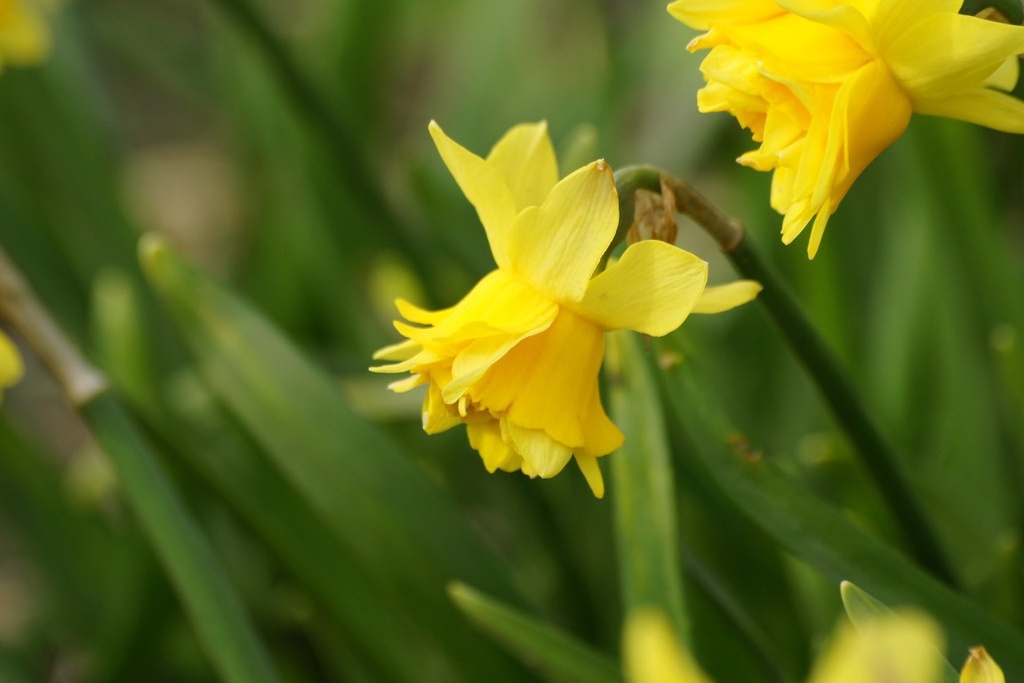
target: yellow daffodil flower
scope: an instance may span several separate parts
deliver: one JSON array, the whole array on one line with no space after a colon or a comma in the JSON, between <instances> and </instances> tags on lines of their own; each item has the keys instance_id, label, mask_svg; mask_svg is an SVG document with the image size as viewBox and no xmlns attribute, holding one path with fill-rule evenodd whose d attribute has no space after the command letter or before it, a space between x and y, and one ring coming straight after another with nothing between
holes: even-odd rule
<instances>
[{"instance_id":1,"label":"yellow daffodil flower","mask_svg":"<svg viewBox=\"0 0 1024 683\"><path fill-rule=\"evenodd\" d=\"M400 392L427 384L422 426L431 434L465 423L471 446L478 451L488 471L521 471L530 476L553 477L574 457L596 497L603 497L604 485L597 459L619 448L625 437L606 415L599 397L598 372L603 359L605 330L630 329L659 337L677 328L700 303L707 277L707 263L666 242L644 241L630 246L618 261L599 274L594 273L617 231L618 199L611 167L598 160L559 180L555 155L544 123L519 125L507 132L484 159L453 142L434 121L429 128L441 157L477 213L484 227L496 266L455 307L429 312L400 299L395 304L408 322L396 321L395 326L407 340L378 351L374 358L397 362L371 370L413 375L390 386ZM702 308L711 311L723 310L753 298L757 290L741 283L716 289Z\"/></svg>"},{"instance_id":2,"label":"yellow daffodil flower","mask_svg":"<svg viewBox=\"0 0 1024 683\"><path fill-rule=\"evenodd\" d=\"M14 344L7 336L0 332L0 390L4 389L14 384L20 379L23 373L23 365L20 357Z\"/></svg>"},{"instance_id":3,"label":"yellow daffodil flower","mask_svg":"<svg viewBox=\"0 0 1024 683\"><path fill-rule=\"evenodd\" d=\"M940 679L942 635L933 620L916 612L879 617L870 627L855 631L849 622L841 626L831 640L810 674L808 683L934 683ZM626 680L630 683L711 683L686 649L680 646L676 634L663 614L655 610L641 609L629 614L623 638ZM1003 673L982 648L973 648L961 675L961 683L1003 683Z\"/></svg>"},{"instance_id":4,"label":"yellow daffodil flower","mask_svg":"<svg viewBox=\"0 0 1024 683\"><path fill-rule=\"evenodd\" d=\"M1018 54L1024 52L1024 28L958 14L962 0L677 0L667 7L674 18L704 33L690 42L689 51L712 49L700 67L708 84L698 94L698 107L702 112L727 111L751 132L760 147L739 157L738 162L760 171L774 171L770 205L784 216L781 239L788 245L814 217L807 255L814 258L829 218L863 169L906 130L912 112L956 118L1012 133L1024 133L1024 102L1006 94L1015 87L1019 73Z\"/></svg>"},{"instance_id":5,"label":"yellow daffodil flower","mask_svg":"<svg viewBox=\"0 0 1024 683\"><path fill-rule=\"evenodd\" d=\"M30 0L0 0L0 67L8 63L18 65L29 65L39 63L48 55L50 47L50 30L44 19L41 8Z\"/></svg>"}]
</instances>

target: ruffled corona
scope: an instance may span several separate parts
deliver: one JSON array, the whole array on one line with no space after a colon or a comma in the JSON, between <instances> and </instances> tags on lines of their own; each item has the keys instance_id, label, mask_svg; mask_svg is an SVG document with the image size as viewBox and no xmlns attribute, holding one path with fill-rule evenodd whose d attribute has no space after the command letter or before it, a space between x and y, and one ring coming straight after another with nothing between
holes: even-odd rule
<instances>
[{"instance_id":1,"label":"ruffled corona","mask_svg":"<svg viewBox=\"0 0 1024 683\"><path fill-rule=\"evenodd\" d=\"M723 0L676 0L667 9L684 24L707 32L691 41L689 50L711 49L701 66L707 85L698 94L698 107L702 112L723 111L731 113L761 147L738 158L740 163L762 171L773 171L771 206L783 215L782 240L788 244L813 220L807 255L814 258L829 218L861 172L907 128L912 112L953 117L1009 132L1024 133L1024 103L1007 94L1018 82L1018 53L1024 52L1024 28L958 14L960 0Z\"/></svg>"},{"instance_id":2,"label":"ruffled corona","mask_svg":"<svg viewBox=\"0 0 1024 683\"><path fill-rule=\"evenodd\" d=\"M427 384L422 426L431 434L465 423L471 446L478 451L488 471L521 471L530 476L552 477L574 458L596 496L603 496L604 486L597 460L622 445L623 435L604 412L599 396L598 373L603 359L605 330L632 329L659 337L677 328L691 311L718 312L752 299L759 288L746 282L713 289L702 305L708 265L695 256L665 242L645 241L630 246L619 260L601 274L593 275L615 234L618 222L618 198L610 166L598 160L558 181L556 159L544 124L524 124L509 130L484 160L449 139L435 122L429 127L441 156L482 221L497 268L488 274L453 308L429 312L401 300L395 302L404 320L394 324L406 340L378 351L374 358L394 362L372 370L411 375L390 385L397 392Z\"/></svg>"}]
</instances>

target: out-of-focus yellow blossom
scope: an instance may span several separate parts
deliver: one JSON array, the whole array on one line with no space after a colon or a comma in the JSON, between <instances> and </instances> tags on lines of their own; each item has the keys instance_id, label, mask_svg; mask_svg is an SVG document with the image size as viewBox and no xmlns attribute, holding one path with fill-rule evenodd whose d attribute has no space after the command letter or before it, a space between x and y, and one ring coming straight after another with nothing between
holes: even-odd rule
<instances>
[{"instance_id":1,"label":"out-of-focus yellow blossom","mask_svg":"<svg viewBox=\"0 0 1024 683\"><path fill-rule=\"evenodd\" d=\"M21 377L23 373L23 366L22 361L13 342L7 336L0 332L0 390L7 388L17 382Z\"/></svg>"},{"instance_id":2,"label":"out-of-focus yellow blossom","mask_svg":"<svg viewBox=\"0 0 1024 683\"><path fill-rule=\"evenodd\" d=\"M921 614L905 613L879 618L869 627L857 631L848 623L841 626L828 645L808 678L808 683L934 683L941 678L941 634L933 620ZM623 640L627 683L706 683L710 681L679 642L666 617L656 610L636 610L628 616ZM1002 672L982 648L973 648L961 675L961 683L1003 683Z\"/></svg>"},{"instance_id":3,"label":"out-of-focus yellow blossom","mask_svg":"<svg viewBox=\"0 0 1024 683\"><path fill-rule=\"evenodd\" d=\"M740 163L762 171L774 170L770 205L784 216L781 239L788 245L815 216L807 250L813 259L829 218L863 169L905 131L912 112L956 118L1009 132L1024 133L1024 103L1006 93L1014 88L1019 74L1018 54L1024 52L1024 27L960 15L961 0L677 0L667 7L674 18L705 33L690 42L689 51L712 49L700 67L708 84L697 95L701 112L727 111L762 145L738 158Z\"/></svg>"},{"instance_id":4,"label":"out-of-focus yellow blossom","mask_svg":"<svg viewBox=\"0 0 1024 683\"><path fill-rule=\"evenodd\" d=\"M51 41L50 30L44 18L42 9L39 4L28 0L0 0L0 67L6 64L29 65L41 62L49 53Z\"/></svg>"},{"instance_id":5,"label":"out-of-focus yellow blossom","mask_svg":"<svg viewBox=\"0 0 1024 683\"><path fill-rule=\"evenodd\" d=\"M961 672L960 683L1005 683L1005 678L1002 670L988 654L984 647L978 646L971 649L967 660Z\"/></svg>"},{"instance_id":6,"label":"out-of-focus yellow blossom","mask_svg":"<svg viewBox=\"0 0 1024 683\"><path fill-rule=\"evenodd\" d=\"M661 612L651 609L638 609L629 614L623 636L624 663L627 683L711 683L710 679L702 672L688 650L680 646L677 635L667 619Z\"/></svg>"},{"instance_id":7,"label":"out-of-focus yellow blossom","mask_svg":"<svg viewBox=\"0 0 1024 683\"><path fill-rule=\"evenodd\" d=\"M630 246L618 261L596 276L595 270L614 237L618 222L618 200L612 169L603 161L596 161L559 180L555 155L544 123L518 125L507 132L484 159L449 139L434 121L429 128L441 156L483 223L497 268L489 273L455 306L441 311L426 311L400 299L396 304L401 315L416 326L397 320L394 326L408 339L378 351L374 358L397 362L372 370L413 375L390 386L396 392L427 384L422 426L431 434L465 423L471 446L479 452L488 471L521 471L531 476L553 477L574 457L596 497L603 496L604 486L597 459L621 446L624 436L606 415L599 397L598 372L603 359L605 330L631 329L659 337L675 329L699 305L707 278L707 264L695 256L665 242L645 241ZM753 298L757 291L741 284L716 290L702 308L710 312L728 308Z\"/></svg>"}]
</instances>

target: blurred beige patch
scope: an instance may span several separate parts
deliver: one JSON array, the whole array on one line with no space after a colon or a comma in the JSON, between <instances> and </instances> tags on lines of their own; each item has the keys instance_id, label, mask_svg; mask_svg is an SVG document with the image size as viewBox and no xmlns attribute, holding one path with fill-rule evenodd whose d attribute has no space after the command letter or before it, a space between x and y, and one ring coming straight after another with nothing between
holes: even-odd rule
<instances>
[{"instance_id":1,"label":"blurred beige patch","mask_svg":"<svg viewBox=\"0 0 1024 683\"><path fill-rule=\"evenodd\" d=\"M133 218L143 230L160 232L168 237L174 246L205 270L220 276L228 275L237 261L242 210L237 172L226 154L212 144L201 142L191 142L151 147L136 152L125 167L124 190L128 207Z\"/></svg>"},{"instance_id":2,"label":"blurred beige patch","mask_svg":"<svg viewBox=\"0 0 1024 683\"><path fill-rule=\"evenodd\" d=\"M28 634L36 613L36 603L26 574L18 562L9 558L0 561L0 646L11 647L20 645Z\"/></svg>"}]
</instances>

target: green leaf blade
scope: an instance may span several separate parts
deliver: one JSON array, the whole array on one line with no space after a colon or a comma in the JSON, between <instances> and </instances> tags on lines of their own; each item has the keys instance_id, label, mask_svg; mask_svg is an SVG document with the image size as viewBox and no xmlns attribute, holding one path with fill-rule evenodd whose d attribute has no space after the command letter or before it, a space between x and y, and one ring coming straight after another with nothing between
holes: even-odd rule
<instances>
[{"instance_id":1,"label":"green leaf blade","mask_svg":"<svg viewBox=\"0 0 1024 683\"><path fill-rule=\"evenodd\" d=\"M272 464L351 553L360 568L380 582L381 589L399 599L421 625L436 632L451 661L463 670L467 680L506 669L512 663L467 627L444 595L444 586L453 579L471 581L508 600L521 600L507 569L446 496L426 479L417 466L349 407L337 384L309 363L260 316L186 264L161 243L150 238L142 244L142 261L146 274L169 309L194 355L207 384L264 449Z\"/></svg>"},{"instance_id":2,"label":"green leaf blade","mask_svg":"<svg viewBox=\"0 0 1024 683\"><path fill-rule=\"evenodd\" d=\"M470 620L522 658L537 665L549 680L567 683L622 683L622 677L613 661L551 625L525 614L479 592L462 583L452 583L447 590L456 605Z\"/></svg>"},{"instance_id":3,"label":"green leaf blade","mask_svg":"<svg viewBox=\"0 0 1024 683\"><path fill-rule=\"evenodd\" d=\"M610 405L613 419L626 435L625 443L609 460L612 478L615 525L624 606L626 613L641 607L656 607L668 617L677 633L689 640L689 627L684 605L673 469L656 384L631 332L609 334L607 367L610 377Z\"/></svg>"}]
</instances>

